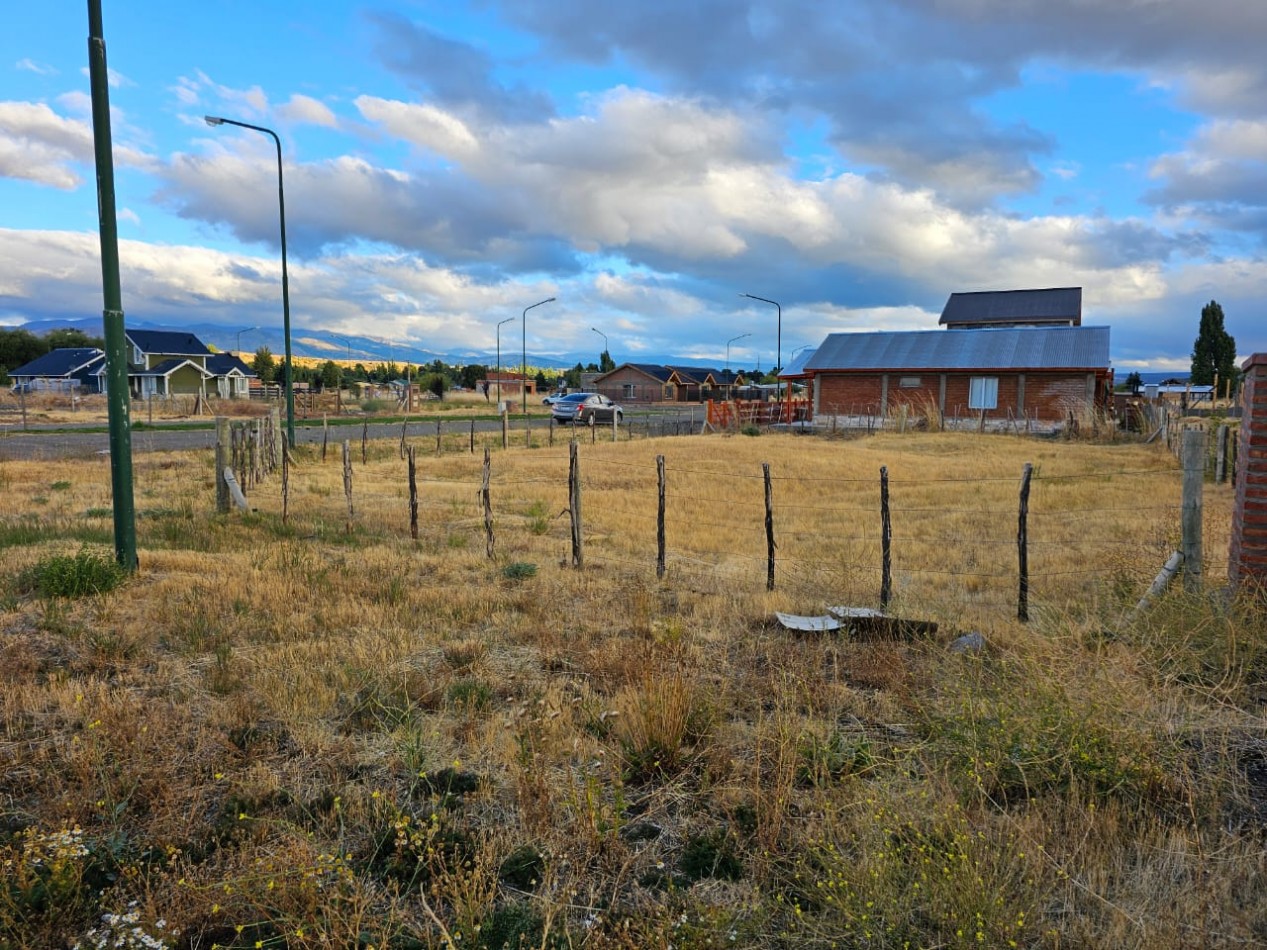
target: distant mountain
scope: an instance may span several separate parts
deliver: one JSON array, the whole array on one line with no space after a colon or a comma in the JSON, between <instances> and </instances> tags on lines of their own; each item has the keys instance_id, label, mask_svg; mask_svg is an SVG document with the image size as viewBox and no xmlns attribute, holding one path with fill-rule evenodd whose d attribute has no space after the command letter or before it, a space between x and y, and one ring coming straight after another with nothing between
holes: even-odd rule
<instances>
[{"instance_id":1,"label":"distant mountain","mask_svg":"<svg viewBox=\"0 0 1267 950\"><path fill-rule=\"evenodd\" d=\"M494 366L497 354L470 350L458 353L443 353L406 343L396 343L371 336L338 334L330 331L292 326L291 343L294 357L359 361L368 364L392 361L416 365L430 363L437 359L449 365L482 364ZM236 328L204 323L194 323L179 327L194 334L203 342L220 350L242 350L253 352L263 345L279 356L285 349L284 335L280 327ZM99 336L104 332L101 317L32 321L20 326L39 336L56 329L76 328L90 335ZM565 369L594 359L593 354L575 358L545 356L529 353L527 357L530 365L538 368ZM170 324L127 318L126 327L139 329L176 329ZM504 370L519 365L519 353L509 354L502 352L502 363Z\"/></svg>"}]
</instances>

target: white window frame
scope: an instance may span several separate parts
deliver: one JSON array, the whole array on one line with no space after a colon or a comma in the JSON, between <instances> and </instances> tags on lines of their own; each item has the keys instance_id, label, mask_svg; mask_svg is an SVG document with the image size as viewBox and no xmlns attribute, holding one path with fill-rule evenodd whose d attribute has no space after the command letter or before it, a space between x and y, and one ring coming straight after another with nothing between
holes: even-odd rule
<instances>
[{"instance_id":1,"label":"white window frame","mask_svg":"<svg viewBox=\"0 0 1267 950\"><path fill-rule=\"evenodd\" d=\"M969 410L991 410L997 408L998 400L998 377L970 377L969 398Z\"/></svg>"},{"instance_id":2,"label":"white window frame","mask_svg":"<svg viewBox=\"0 0 1267 950\"><path fill-rule=\"evenodd\" d=\"M922 384L922 378L918 376L905 376L899 378L899 388L921 388Z\"/></svg>"}]
</instances>

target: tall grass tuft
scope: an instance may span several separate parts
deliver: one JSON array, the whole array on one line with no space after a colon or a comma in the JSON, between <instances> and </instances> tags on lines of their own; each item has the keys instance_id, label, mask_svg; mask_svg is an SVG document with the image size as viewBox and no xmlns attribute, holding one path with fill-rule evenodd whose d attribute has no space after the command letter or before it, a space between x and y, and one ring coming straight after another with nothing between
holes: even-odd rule
<instances>
[{"instance_id":1,"label":"tall grass tuft","mask_svg":"<svg viewBox=\"0 0 1267 950\"><path fill-rule=\"evenodd\" d=\"M127 577L127 572L111 557L82 548L75 555L57 555L44 558L31 567L22 577L21 587L47 598L76 598L107 592L121 585Z\"/></svg>"}]
</instances>

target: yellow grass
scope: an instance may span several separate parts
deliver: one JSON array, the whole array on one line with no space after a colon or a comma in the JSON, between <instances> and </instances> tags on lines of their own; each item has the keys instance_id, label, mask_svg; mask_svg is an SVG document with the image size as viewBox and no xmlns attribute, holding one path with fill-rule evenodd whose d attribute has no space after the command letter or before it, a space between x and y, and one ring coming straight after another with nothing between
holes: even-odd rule
<instances>
[{"instance_id":1,"label":"yellow grass","mask_svg":"<svg viewBox=\"0 0 1267 950\"><path fill-rule=\"evenodd\" d=\"M1254 940L1265 924L1261 789L1250 780L1267 747L1255 710L1262 679L1261 613L1173 593L1141 621L1126 617L1178 540L1179 472L1159 449L939 433L846 440L718 436L611 443L609 431L580 444L586 569L571 569L565 443L491 454L495 557L489 560L478 494L482 456L453 435L436 457L433 439L417 438L420 540L409 539L407 474L394 440L353 447L353 512L349 526L339 454L304 448L290 472L288 523L281 524L280 472L251 492L251 514L215 516L211 458L199 453L137 456L140 573L120 590L71 602L27 594L26 574L50 555L109 548L109 473L106 461L0 463L0 649L5 860L64 896L57 915L21 886L0 897L0 946L62 946L134 900L149 934L194 946L498 945L677 946L1214 946ZM939 637L909 644L790 634L772 623L774 610L816 614L831 605L877 606L879 591L879 467L891 481L895 614L938 622ZM1023 463L1035 464L1030 510L1032 623L1015 622L1017 495ZM1206 585L1222 583L1231 491L1206 485ZM656 454L667 459L667 573L656 579ZM767 592L762 461L772 470L777 584ZM950 654L945 643L966 630L983 631L992 646L981 657ZM528 854L529 875L506 870Z\"/></svg>"}]
</instances>

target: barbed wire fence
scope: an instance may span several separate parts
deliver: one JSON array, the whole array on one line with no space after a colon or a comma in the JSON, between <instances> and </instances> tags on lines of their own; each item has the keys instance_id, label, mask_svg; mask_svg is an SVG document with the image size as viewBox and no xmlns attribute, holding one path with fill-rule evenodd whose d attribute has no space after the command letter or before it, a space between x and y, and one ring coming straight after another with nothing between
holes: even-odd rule
<instances>
[{"instance_id":1,"label":"barbed wire fence","mask_svg":"<svg viewBox=\"0 0 1267 950\"><path fill-rule=\"evenodd\" d=\"M611 445L586 446L596 435L582 430L573 438L506 456L446 449L443 434L415 445L379 440L355 454L346 439L340 492L334 465L313 458L290 468L279 503L297 537L343 535L405 539L451 548L480 547L502 559L542 559L705 592L775 589L816 611L828 604L876 605L899 611L930 610L1028 618L1031 610L1063 609L1097 591L1125 600L1139 597L1175 549L1200 565L1200 540L1185 536L1202 524L1200 481L1173 467L1045 473L1041 464L989 478L893 474L886 469L864 476L804 476L788 461L744 470L696 451L697 441L666 440L662 457L637 459ZM271 490L252 502L272 507ZM352 458L362 460L352 478Z\"/></svg>"}]
</instances>

